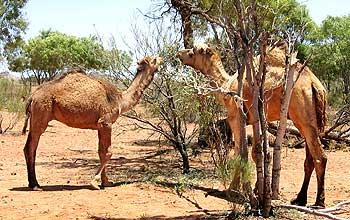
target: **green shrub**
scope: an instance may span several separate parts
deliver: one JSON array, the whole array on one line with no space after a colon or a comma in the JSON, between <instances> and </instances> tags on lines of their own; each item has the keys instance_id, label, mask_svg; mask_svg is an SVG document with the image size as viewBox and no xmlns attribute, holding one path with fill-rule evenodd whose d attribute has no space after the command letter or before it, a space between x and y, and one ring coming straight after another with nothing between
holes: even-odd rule
<instances>
[{"instance_id":1,"label":"green shrub","mask_svg":"<svg viewBox=\"0 0 350 220\"><path fill-rule=\"evenodd\" d=\"M2 122L3 117L1 117L0 124L0 133L4 133L8 130L11 130L20 119L24 113L25 103L25 99L28 95L29 89L20 82L12 79L0 78L0 111L6 111L10 113L8 116L9 118L8 123L5 128L2 129Z\"/></svg>"},{"instance_id":2,"label":"green shrub","mask_svg":"<svg viewBox=\"0 0 350 220\"><path fill-rule=\"evenodd\" d=\"M23 98L26 98L28 94L29 89L21 83L18 81L10 79L4 78L0 78L0 110L6 110L6 111L15 113L16 112L25 112L23 111L25 104Z\"/></svg>"},{"instance_id":3,"label":"green shrub","mask_svg":"<svg viewBox=\"0 0 350 220\"><path fill-rule=\"evenodd\" d=\"M240 186L236 186L238 190L244 183L251 182L254 166L248 161L242 160L240 156L237 157L233 159L229 159L226 161L220 161L217 166L216 169L217 174L219 178L223 183L225 187L234 179L237 174L239 175L240 181Z\"/></svg>"}]
</instances>

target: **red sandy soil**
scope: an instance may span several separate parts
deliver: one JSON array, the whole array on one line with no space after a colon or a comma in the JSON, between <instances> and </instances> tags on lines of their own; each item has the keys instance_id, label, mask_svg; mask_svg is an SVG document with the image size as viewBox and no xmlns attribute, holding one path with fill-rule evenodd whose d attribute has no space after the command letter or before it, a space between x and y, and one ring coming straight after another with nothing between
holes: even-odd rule
<instances>
[{"instance_id":1,"label":"red sandy soil","mask_svg":"<svg viewBox=\"0 0 350 220\"><path fill-rule=\"evenodd\" d=\"M181 165L178 160L178 155L164 142L158 143L158 137L145 130L129 130L119 135L121 126L131 124L127 118L121 118L114 125L111 150L113 154L107 170L110 180L116 182L116 186L98 190L92 190L89 184L99 165L97 150L97 131L74 129L55 121L51 122L45 133L41 137L37 153L36 167L38 182L43 187L43 191L30 191L27 187L27 175L24 156L22 150L26 140L26 136L20 135L22 120L12 131L0 136L0 219L208 219L223 218L223 214L232 207L225 201L211 196L205 197L205 189L217 188L223 188L219 181L214 177L214 167L209 153L206 152L197 157L191 157L191 165L197 177L192 179L191 183L199 187L184 188L181 198L176 192L174 183L183 181L181 177ZM338 150L336 151L327 151L328 161L326 176L326 206L332 206L341 201L350 199L350 159L349 152ZM284 148L283 153L281 179L281 199L278 203L288 204L300 189L303 177L303 171L304 149L288 149ZM315 200L316 186L315 174L310 183L308 203L312 204ZM319 219L321 218L297 213L295 219ZM337 215L350 218L350 211ZM283 215L278 218L285 219Z\"/></svg>"}]
</instances>

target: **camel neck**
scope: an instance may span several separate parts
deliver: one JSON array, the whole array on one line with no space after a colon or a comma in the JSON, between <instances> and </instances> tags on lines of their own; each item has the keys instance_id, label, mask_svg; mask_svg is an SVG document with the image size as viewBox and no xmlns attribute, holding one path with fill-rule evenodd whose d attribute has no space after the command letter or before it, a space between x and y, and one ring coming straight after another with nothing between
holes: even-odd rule
<instances>
[{"instance_id":1,"label":"camel neck","mask_svg":"<svg viewBox=\"0 0 350 220\"><path fill-rule=\"evenodd\" d=\"M209 67L202 70L202 71L204 74L212 79L218 87L220 87L224 86L229 82L231 81L232 83L232 77L234 76L230 76L225 70L221 61L212 62L215 64L213 65L209 65Z\"/></svg>"},{"instance_id":2,"label":"camel neck","mask_svg":"<svg viewBox=\"0 0 350 220\"><path fill-rule=\"evenodd\" d=\"M150 84L153 79L154 75L154 72L150 72L150 70L146 70L148 71L138 72L135 77L128 89L122 94L123 98L123 102L120 108L122 113L126 112L138 103L144 91Z\"/></svg>"}]
</instances>

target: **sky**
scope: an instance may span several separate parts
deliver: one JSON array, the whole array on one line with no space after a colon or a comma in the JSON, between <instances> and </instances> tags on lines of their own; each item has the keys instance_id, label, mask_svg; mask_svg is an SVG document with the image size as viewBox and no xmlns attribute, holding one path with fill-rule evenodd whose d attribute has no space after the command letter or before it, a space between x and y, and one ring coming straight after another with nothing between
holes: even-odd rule
<instances>
[{"instance_id":1,"label":"sky","mask_svg":"<svg viewBox=\"0 0 350 220\"><path fill-rule=\"evenodd\" d=\"M335 16L350 15L350 0L296 0L300 3L306 5L309 10L310 15L317 24L320 25L323 20L329 15L330 16Z\"/></svg>"},{"instance_id":2,"label":"sky","mask_svg":"<svg viewBox=\"0 0 350 220\"><path fill-rule=\"evenodd\" d=\"M148 28L146 23L139 22L143 19L142 11L144 14L151 9L152 2L162 0L29 0L24 10L25 15L29 23L27 31L24 37L27 40L38 35L40 31L50 29L72 35L83 37L99 34L105 42L112 36L116 39L116 43L118 48L126 51L130 50L134 42L134 38L130 28L137 23L139 28L143 30ZM350 15L350 0L297 0L298 2L306 5L313 20L319 25L329 15L333 16ZM125 42L129 42L127 46Z\"/></svg>"},{"instance_id":3,"label":"sky","mask_svg":"<svg viewBox=\"0 0 350 220\"><path fill-rule=\"evenodd\" d=\"M130 29L131 29L131 25L142 18L141 10L144 13L150 9L151 4L151 0L49 0L29 0L24 10L27 18L29 22L29 26L24 39L29 39L38 35L41 30L46 30L50 28L55 31L59 31L71 35L79 36L80 37L98 34L103 38L107 39L112 36L116 37L120 46L124 47L123 42L128 40L128 38L132 37Z\"/></svg>"},{"instance_id":4,"label":"sky","mask_svg":"<svg viewBox=\"0 0 350 220\"><path fill-rule=\"evenodd\" d=\"M124 42L132 40L131 27L138 20L142 19L141 11L145 13L150 9L153 0L55 0L29 0L25 8L26 16L29 22L29 25L25 39L29 39L38 35L40 30L46 30L50 28L67 34L79 36L88 36L98 33L104 39L114 36L117 40L117 45L121 48L127 48ZM321 24L322 20L329 15L335 16L346 15L350 14L350 0L296 0L299 2L306 5L309 10L311 16L317 24Z\"/></svg>"}]
</instances>

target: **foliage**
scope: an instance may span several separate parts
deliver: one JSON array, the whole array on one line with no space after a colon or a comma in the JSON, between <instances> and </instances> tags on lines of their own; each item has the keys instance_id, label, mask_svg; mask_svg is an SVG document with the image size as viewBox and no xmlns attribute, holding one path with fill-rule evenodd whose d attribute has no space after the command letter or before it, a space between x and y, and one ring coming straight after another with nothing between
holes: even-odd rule
<instances>
[{"instance_id":1,"label":"foliage","mask_svg":"<svg viewBox=\"0 0 350 220\"><path fill-rule=\"evenodd\" d=\"M66 68L77 67L77 66L88 70L105 70L108 64L106 61L108 53L98 41L96 37L80 37L71 36L61 33L49 30L47 31L42 31L39 36L31 39L27 42L21 45L21 53L8 57L9 68L14 71L21 72L23 71L28 73L28 75L34 74L38 84L40 84L44 81L50 80L63 70Z\"/></svg>"},{"instance_id":2,"label":"foliage","mask_svg":"<svg viewBox=\"0 0 350 220\"><path fill-rule=\"evenodd\" d=\"M155 119L156 123L149 121L147 122L152 123L151 129L159 133L163 136L177 149L181 156L183 161L183 173L189 173L189 165L187 149L196 132L196 128L189 130L188 127L189 123L195 121L196 112L198 112L198 103L195 93L188 87L186 87L186 83L176 75L180 70L180 66L177 60L174 59L175 54L179 47L178 44L168 45L170 44L165 44L159 52L159 55L170 62L165 63L159 72L157 77L145 93L143 99L146 108L149 110L147 115L142 117L147 117Z\"/></svg>"},{"instance_id":3,"label":"foliage","mask_svg":"<svg viewBox=\"0 0 350 220\"><path fill-rule=\"evenodd\" d=\"M271 206L270 184L271 174L269 166L271 159L268 146L266 134L266 124L263 101L264 96L263 87L266 71L265 64L265 55L268 47L276 44L283 40L292 45L296 43L302 43L304 40L304 34L310 31L314 28L314 24L309 16L305 6L301 6L296 0L283 0L279 1L265 0L234 0L236 1L224 0L215 1L209 0L187 2L181 1L171 1L181 16L184 10L190 10L190 13L193 18L192 22L197 22L197 19L202 20L207 23L207 27L202 25L200 27L207 28L207 32L204 31L201 38L217 45L220 49L223 59L225 68L228 70L229 74L237 73L238 88L236 92L242 98L243 73L245 73L244 79L251 88L251 92L253 95L252 105L248 107L252 115L254 123L253 128L255 134L254 149L256 153L256 166L258 179L257 183L259 204L254 201L254 197L250 196L252 205L259 205L263 210L263 216L268 217L270 212ZM235 130L235 136L238 140L235 143L236 150L239 151L242 160L248 161L248 153L246 139L246 117L243 100L236 98L237 110L238 113L232 114L228 117L234 117L239 120L240 128ZM231 183L230 188L240 182L239 175L247 171L242 165L235 172L233 181ZM248 194L251 192L249 183L244 182L242 184ZM261 54L259 63L255 65L254 56ZM294 50L294 46L288 47L288 53ZM184 29L191 26L184 24L183 18L182 20ZM184 3L179 8L179 2ZM185 35L186 30L182 31ZM225 155L224 151L221 155ZM280 177L276 175L272 177Z\"/></svg>"},{"instance_id":4,"label":"foliage","mask_svg":"<svg viewBox=\"0 0 350 220\"><path fill-rule=\"evenodd\" d=\"M187 87L183 77L181 77L177 74L181 71L180 61L176 59L176 54L180 47L176 36L166 28L165 24L160 21L150 28L148 33L141 32L138 30L134 30L137 43L137 50L135 50L135 55L141 57L148 55L153 55L157 54L167 61L161 67L152 83L144 93L142 101L147 110L146 112L135 111L127 116L137 120L137 125L141 128L149 129L162 136L178 151L182 159L183 169L183 173L189 173L190 165L187 150L191 141L196 136L197 127L188 126L196 119L196 114L198 111L198 102L194 91Z\"/></svg>"},{"instance_id":5,"label":"foliage","mask_svg":"<svg viewBox=\"0 0 350 220\"><path fill-rule=\"evenodd\" d=\"M241 186L237 187L238 190L241 187L246 183L251 182L253 170L254 168L252 164L250 162L243 159L239 156L238 157L224 161L216 168L216 171L218 176L223 183L226 188L227 188L229 182L230 183L237 173L239 173L241 181Z\"/></svg>"},{"instance_id":6,"label":"foliage","mask_svg":"<svg viewBox=\"0 0 350 220\"><path fill-rule=\"evenodd\" d=\"M25 19L23 15L23 9L28 0L10 0L12 1L4 0L0 0L0 48L1 56L9 54L14 53L18 46L22 41L22 35L27 27L28 24Z\"/></svg>"},{"instance_id":7,"label":"foliage","mask_svg":"<svg viewBox=\"0 0 350 220\"><path fill-rule=\"evenodd\" d=\"M328 17L323 21L321 26L316 30L308 35L309 44L305 45L305 50L308 55L311 55L311 60L310 65L316 75L322 79L325 83L329 92L330 104L335 105L341 105L346 103L350 103L350 71L349 67L350 63L350 42L349 38L350 34L350 16L343 16L341 17Z\"/></svg>"},{"instance_id":8,"label":"foliage","mask_svg":"<svg viewBox=\"0 0 350 220\"><path fill-rule=\"evenodd\" d=\"M0 111L4 111L8 112L7 117L8 115L8 125L2 130L2 121L3 117L0 117L0 133L4 133L8 130L11 130L22 116L24 111L23 112L25 103L23 99L27 96L28 92L28 88L21 84L17 81L4 78L0 78Z\"/></svg>"},{"instance_id":9,"label":"foliage","mask_svg":"<svg viewBox=\"0 0 350 220\"><path fill-rule=\"evenodd\" d=\"M133 54L131 52L127 52L119 49L118 48L116 40L114 36L113 36L108 40L107 44L108 42L107 50L105 47L105 70L104 72L107 77L111 80L115 82L120 83L124 86L127 86L131 74L129 70L130 67L132 62L132 58ZM99 39L100 44L102 45L103 43L102 39Z\"/></svg>"}]
</instances>

